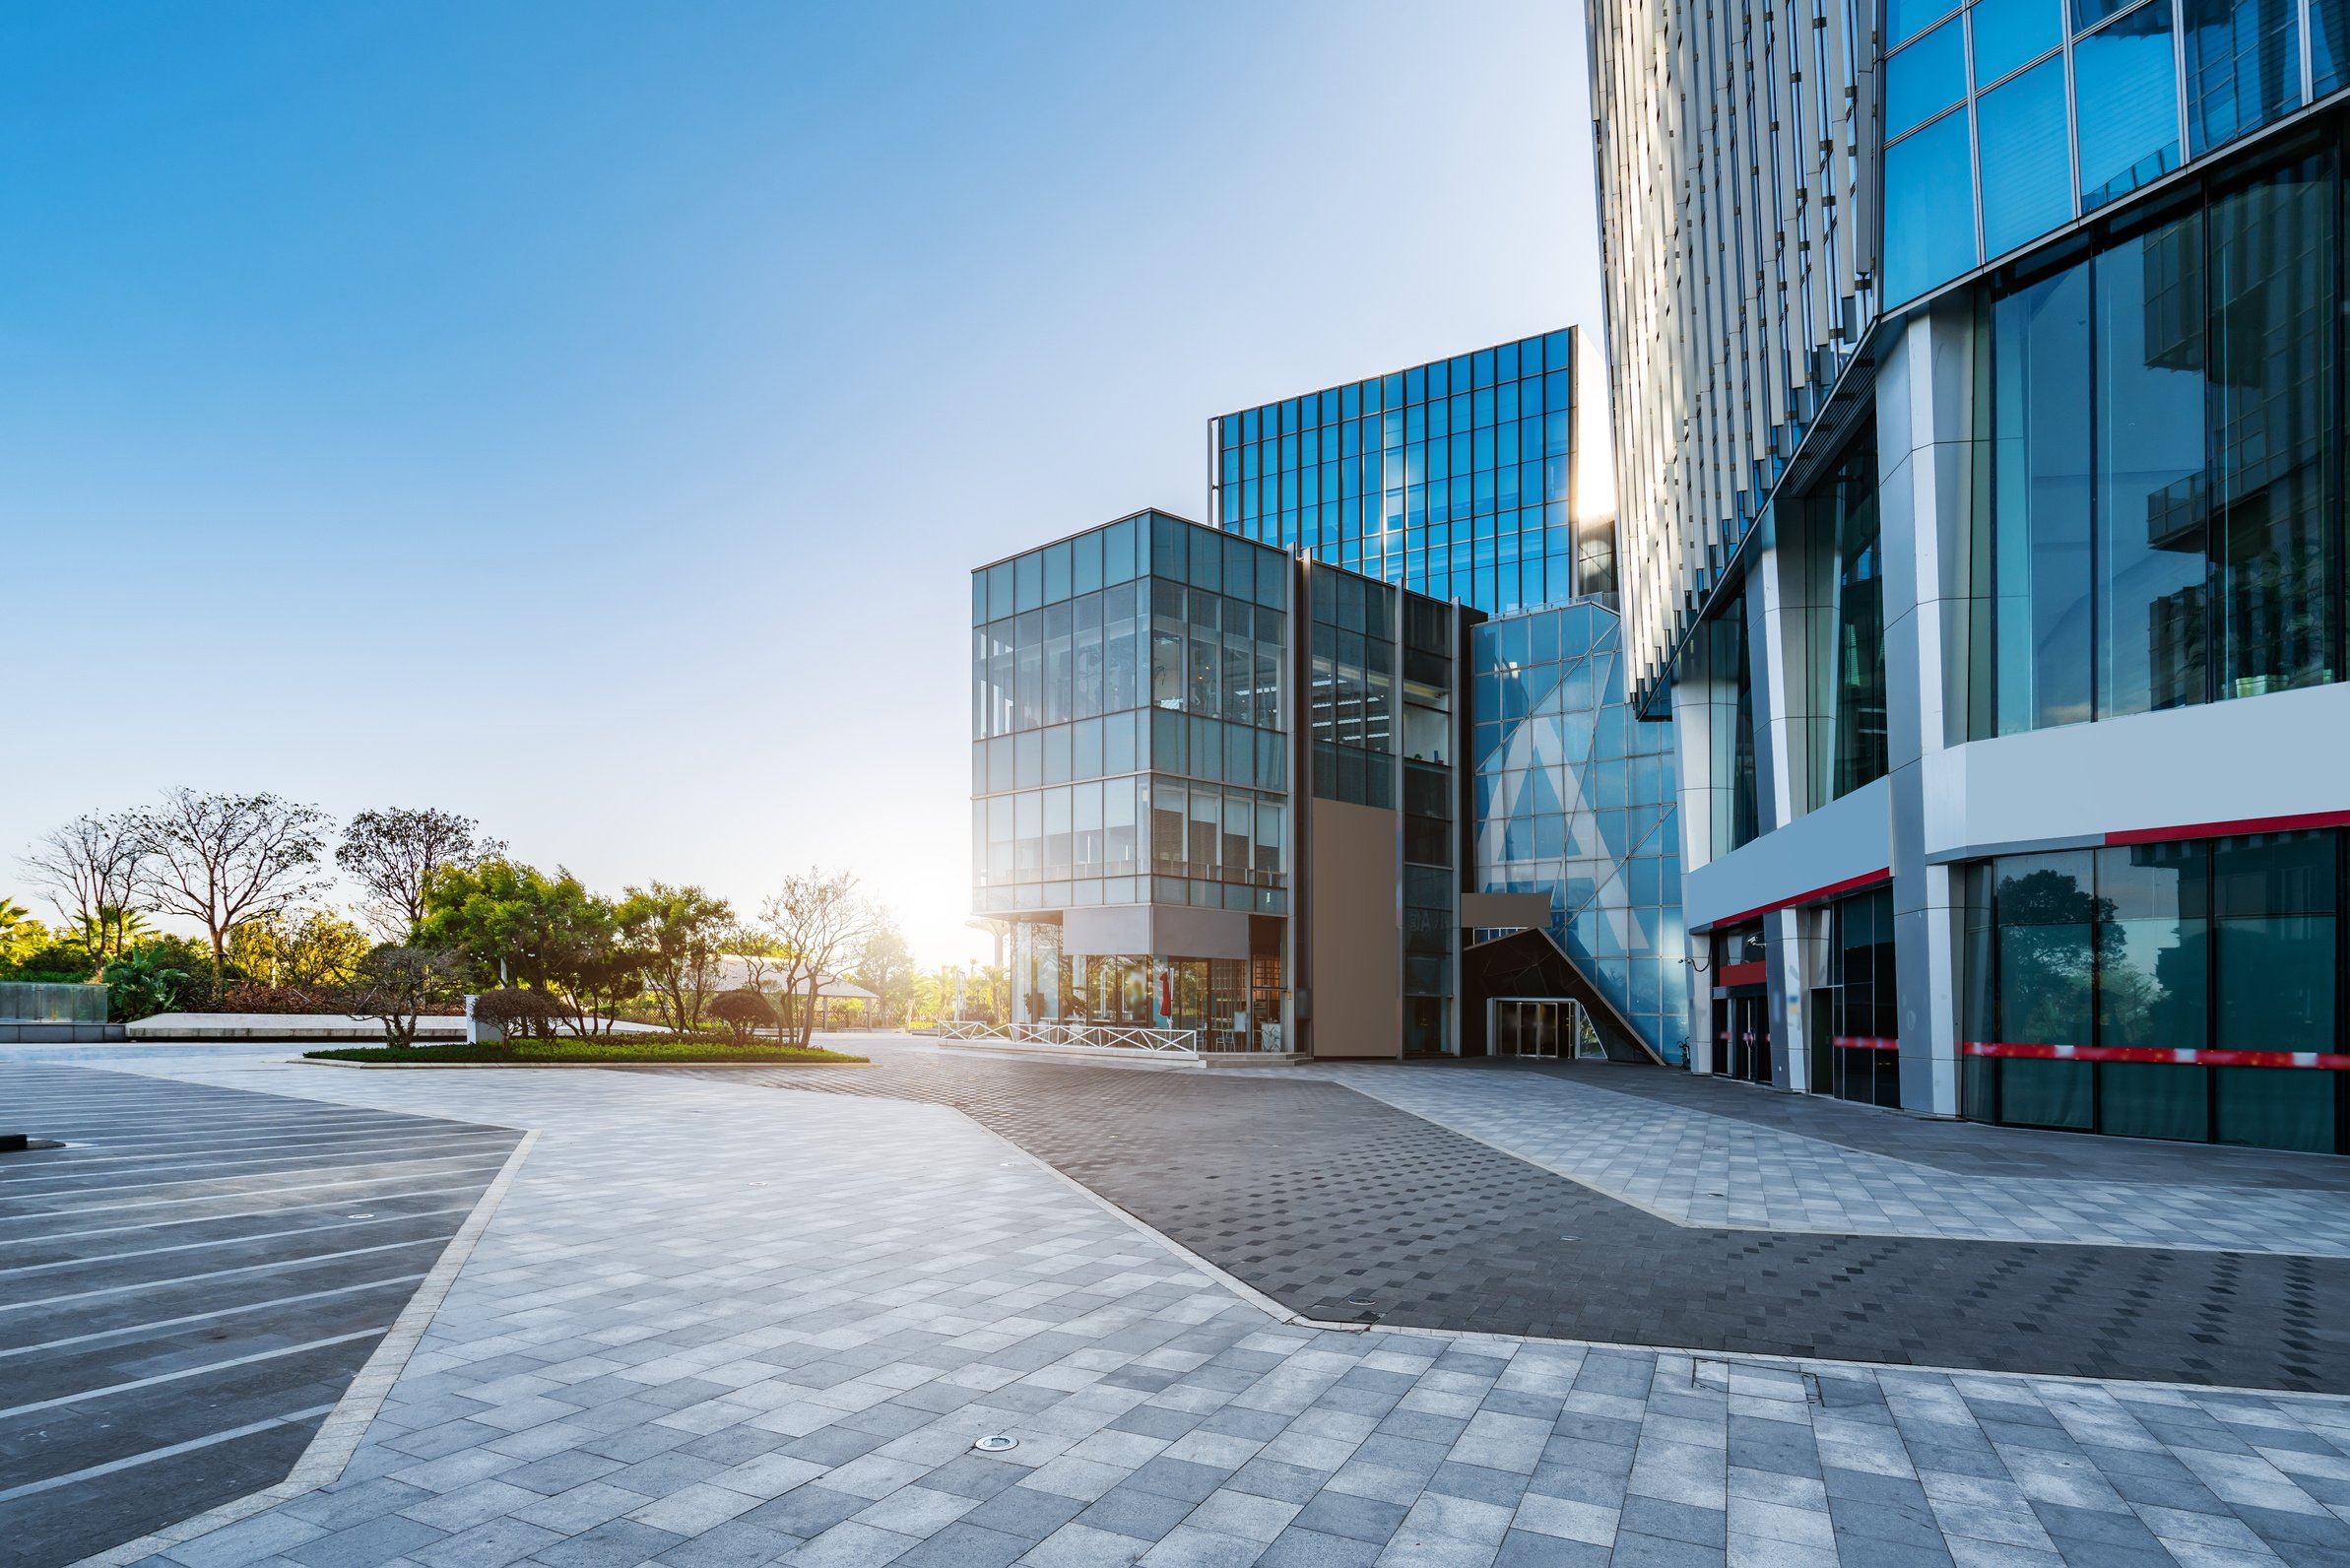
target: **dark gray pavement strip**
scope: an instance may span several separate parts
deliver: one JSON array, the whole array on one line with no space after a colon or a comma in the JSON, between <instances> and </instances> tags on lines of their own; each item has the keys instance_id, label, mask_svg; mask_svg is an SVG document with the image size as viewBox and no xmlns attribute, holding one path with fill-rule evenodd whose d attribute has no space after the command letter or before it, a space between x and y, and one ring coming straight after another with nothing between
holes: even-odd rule
<instances>
[{"instance_id":1,"label":"dark gray pavement strip","mask_svg":"<svg viewBox=\"0 0 2350 1568\"><path fill-rule=\"evenodd\" d=\"M1958 1173L2061 1180L2158 1183L2218 1188L2299 1189L2350 1192L2350 1157L1993 1127L1972 1122L1931 1119L1819 1096L1792 1094L1719 1078L1629 1065L1470 1062L1437 1064L1443 1071L1541 1074Z\"/></svg>"},{"instance_id":2,"label":"dark gray pavement strip","mask_svg":"<svg viewBox=\"0 0 2350 1568\"><path fill-rule=\"evenodd\" d=\"M516 1131L47 1064L0 1065L0 1105L12 1120L72 1141L72 1147L0 1156L0 1566L52 1568L281 1481L521 1140Z\"/></svg>"},{"instance_id":3,"label":"dark gray pavement strip","mask_svg":"<svg viewBox=\"0 0 2350 1568\"><path fill-rule=\"evenodd\" d=\"M1681 1227L1335 1083L1262 1075L1149 1074L1074 1064L1011 1062L901 1051L853 1078L726 1073L725 1078L792 1089L925 1099L954 1105L1249 1284L1308 1317L1613 1342L1945 1367L2350 1393L2350 1260Z\"/></svg>"}]
</instances>

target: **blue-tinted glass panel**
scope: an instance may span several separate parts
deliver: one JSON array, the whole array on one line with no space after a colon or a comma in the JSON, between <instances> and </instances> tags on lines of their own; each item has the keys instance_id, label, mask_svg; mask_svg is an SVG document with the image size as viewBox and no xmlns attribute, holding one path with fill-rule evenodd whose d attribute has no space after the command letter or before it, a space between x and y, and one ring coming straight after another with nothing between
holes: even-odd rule
<instances>
[{"instance_id":1,"label":"blue-tinted glass panel","mask_svg":"<svg viewBox=\"0 0 2350 1568\"><path fill-rule=\"evenodd\" d=\"M1954 10L1953 0L1887 0L1887 47L1897 46Z\"/></svg>"},{"instance_id":2,"label":"blue-tinted glass panel","mask_svg":"<svg viewBox=\"0 0 2350 1568\"><path fill-rule=\"evenodd\" d=\"M2124 9L2132 0L2071 0L2072 26L2076 34L2096 27L2099 23ZM2156 4L2163 4L2165 0L2156 0Z\"/></svg>"},{"instance_id":3,"label":"blue-tinted glass panel","mask_svg":"<svg viewBox=\"0 0 2350 1568\"><path fill-rule=\"evenodd\" d=\"M1954 19L1892 56L1886 62L1886 136L1897 137L1963 99L1967 86L1964 31L1961 23Z\"/></svg>"},{"instance_id":4,"label":"blue-tinted glass panel","mask_svg":"<svg viewBox=\"0 0 2350 1568\"><path fill-rule=\"evenodd\" d=\"M2184 0L2189 148L2197 155L2268 123L2299 103L2298 17L2293 0Z\"/></svg>"},{"instance_id":5,"label":"blue-tinted glass panel","mask_svg":"<svg viewBox=\"0 0 2350 1568\"><path fill-rule=\"evenodd\" d=\"M1993 82L2062 42L2060 0L1983 0L1971 9L1975 81L1980 85Z\"/></svg>"},{"instance_id":6,"label":"blue-tinted glass panel","mask_svg":"<svg viewBox=\"0 0 2350 1568\"><path fill-rule=\"evenodd\" d=\"M2312 0L2310 8L2311 48L2314 93L2321 95L2337 90L2350 81L2350 0Z\"/></svg>"},{"instance_id":7,"label":"blue-tinted glass panel","mask_svg":"<svg viewBox=\"0 0 2350 1568\"><path fill-rule=\"evenodd\" d=\"M1985 250L1988 256L2000 255L2072 218L2065 116L2063 61L2053 58L1979 98L1977 112Z\"/></svg>"},{"instance_id":8,"label":"blue-tinted glass panel","mask_svg":"<svg viewBox=\"0 0 2350 1568\"><path fill-rule=\"evenodd\" d=\"M2179 165L2177 84L2169 5L2151 4L2075 43L2073 57L2079 142L2081 203L2085 212L2127 193Z\"/></svg>"},{"instance_id":9,"label":"blue-tinted glass panel","mask_svg":"<svg viewBox=\"0 0 2350 1568\"><path fill-rule=\"evenodd\" d=\"M1953 113L1886 149L1884 180L1884 284L1888 305L1902 303L1969 269L1977 262L1966 114Z\"/></svg>"}]
</instances>

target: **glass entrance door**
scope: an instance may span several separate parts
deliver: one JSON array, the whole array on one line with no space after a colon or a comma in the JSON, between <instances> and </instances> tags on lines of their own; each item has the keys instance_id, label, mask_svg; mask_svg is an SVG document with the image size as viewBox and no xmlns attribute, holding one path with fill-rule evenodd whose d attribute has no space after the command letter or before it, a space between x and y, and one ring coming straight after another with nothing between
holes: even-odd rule
<instances>
[{"instance_id":1,"label":"glass entrance door","mask_svg":"<svg viewBox=\"0 0 2350 1568\"><path fill-rule=\"evenodd\" d=\"M1574 1000L1501 999L1494 1001L1492 1037L1496 1056L1535 1059L1604 1059L1604 1052L1582 1005Z\"/></svg>"},{"instance_id":2,"label":"glass entrance door","mask_svg":"<svg viewBox=\"0 0 2350 1568\"><path fill-rule=\"evenodd\" d=\"M1729 998L1728 1015L1729 1027L1726 1056L1728 1076L1746 1081L1767 1084L1772 1081L1772 1060L1769 1013L1767 991L1757 988L1750 992L1734 993Z\"/></svg>"}]
</instances>

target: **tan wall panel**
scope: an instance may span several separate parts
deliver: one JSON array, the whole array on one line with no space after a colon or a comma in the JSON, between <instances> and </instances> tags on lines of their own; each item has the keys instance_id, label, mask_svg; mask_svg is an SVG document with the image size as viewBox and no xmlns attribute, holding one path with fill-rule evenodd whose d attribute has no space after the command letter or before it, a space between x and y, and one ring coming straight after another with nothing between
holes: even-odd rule
<instances>
[{"instance_id":1,"label":"tan wall panel","mask_svg":"<svg viewBox=\"0 0 2350 1568\"><path fill-rule=\"evenodd\" d=\"M1316 799L1309 804L1311 862L1309 877L1311 1007L1310 1041L1316 1058L1400 1058L1402 1042L1399 821L1392 811Z\"/></svg>"}]
</instances>

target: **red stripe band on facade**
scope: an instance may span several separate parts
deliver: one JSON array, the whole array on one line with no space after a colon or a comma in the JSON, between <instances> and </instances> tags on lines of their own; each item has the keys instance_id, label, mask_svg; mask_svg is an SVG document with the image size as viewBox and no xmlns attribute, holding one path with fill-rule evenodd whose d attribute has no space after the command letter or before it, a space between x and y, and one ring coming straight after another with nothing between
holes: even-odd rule
<instances>
[{"instance_id":1,"label":"red stripe band on facade","mask_svg":"<svg viewBox=\"0 0 2350 1568\"><path fill-rule=\"evenodd\" d=\"M1967 1056L2024 1059L2332 1070L2350 1070L2350 1054L2060 1045L1965 1041L1961 1048Z\"/></svg>"},{"instance_id":2,"label":"red stripe band on facade","mask_svg":"<svg viewBox=\"0 0 2350 1568\"><path fill-rule=\"evenodd\" d=\"M1890 880L1890 869L1884 868L1790 896L1768 904L1712 920L1698 930L1717 931L1778 910L1814 903Z\"/></svg>"},{"instance_id":3,"label":"red stripe band on facade","mask_svg":"<svg viewBox=\"0 0 2350 1568\"><path fill-rule=\"evenodd\" d=\"M1767 984L1767 963L1762 960L1748 963L1725 965L1717 972L1717 984L1722 987L1732 987L1762 985Z\"/></svg>"},{"instance_id":4,"label":"red stripe band on facade","mask_svg":"<svg viewBox=\"0 0 2350 1568\"><path fill-rule=\"evenodd\" d=\"M2107 832L2103 841L2108 847L2177 841L2252 833L2276 832L2350 825L2350 811L2328 812L2180 825L2168 827Z\"/></svg>"},{"instance_id":5,"label":"red stripe band on facade","mask_svg":"<svg viewBox=\"0 0 2350 1568\"><path fill-rule=\"evenodd\" d=\"M1833 1037L1832 1044L1838 1050L1865 1050L1888 1051L1898 1050L1899 1042L1897 1038L1845 1036Z\"/></svg>"}]
</instances>

